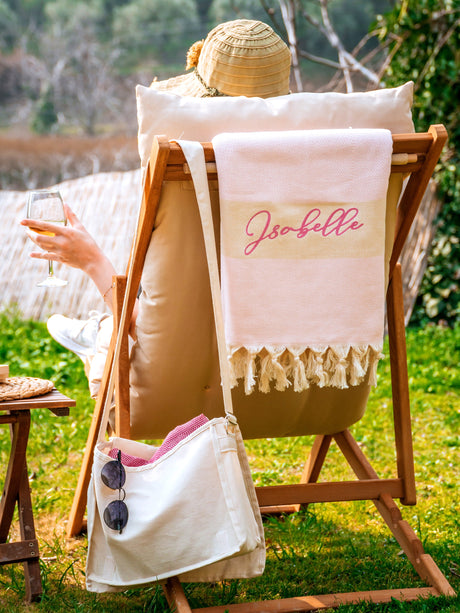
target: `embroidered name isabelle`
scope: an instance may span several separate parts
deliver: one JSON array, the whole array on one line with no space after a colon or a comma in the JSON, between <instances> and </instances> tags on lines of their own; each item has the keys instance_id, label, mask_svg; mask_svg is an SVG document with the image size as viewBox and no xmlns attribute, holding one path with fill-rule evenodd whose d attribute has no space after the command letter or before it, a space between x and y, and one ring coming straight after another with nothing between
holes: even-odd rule
<instances>
[{"instance_id":1,"label":"embroidered name isabelle","mask_svg":"<svg viewBox=\"0 0 460 613\"><path fill-rule=\"evenodd\" d=\"M307 237L310 232L318 233L324 237L333 235L340 236L349 231L354 231L360 229L364 224L356 220L359 210L355 207L351 207L347 209L343 208L338 208L331 212L325 220L321 220L322 211L317 208L311 209L305 216L299 227L283 226L279 224L272 225L272 214L267 210L261 210L254 214L249 220L246 226L246 235L250 237L256 236L255 240L248 243L244 250L245 255L249 255L253 253L258 246L265 240L274 240L282 236L294 233L296 238L301 239Z\"/></svg>"}]
</instances>

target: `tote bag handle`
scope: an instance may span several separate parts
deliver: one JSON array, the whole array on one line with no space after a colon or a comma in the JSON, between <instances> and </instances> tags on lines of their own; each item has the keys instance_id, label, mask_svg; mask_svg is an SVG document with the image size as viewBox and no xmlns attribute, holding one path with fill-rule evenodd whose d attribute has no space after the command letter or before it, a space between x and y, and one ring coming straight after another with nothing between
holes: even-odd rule
<instances>
[{"instance_id":1,"label":"tote bag handle","mask_svg":"<svg viewBox=\"0 0 460 613\"><path fill-rule=\"evenodd\" d=\"M210 196L203 148L200 142L194 141L184 141L178 140L177 142L182 149L190 170L194 186L202 224L204 241L209 273L211 291L215 323L224 406L227 417L231 423L237 423L233 411L230 380L230 369L227 354L224 327L223 313L218 264Z\"/></svg>"}]
</instances>

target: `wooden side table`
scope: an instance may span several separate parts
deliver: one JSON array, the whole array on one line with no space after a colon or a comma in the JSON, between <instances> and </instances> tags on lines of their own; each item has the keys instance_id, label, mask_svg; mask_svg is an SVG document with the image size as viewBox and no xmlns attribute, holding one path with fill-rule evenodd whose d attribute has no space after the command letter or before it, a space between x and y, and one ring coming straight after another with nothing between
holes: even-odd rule
<instances>
[{"instance_id":1,"label":"wooden side table","mask_svg":"<svg viewBox=\"0 0 460 613\"><path fill-rule=\"evenodd\" d=\"M11 442L11 448L2 496L0 502L0 565L22 562L24 566L26 597L27 602L39 599L42 592L42 587L39 564L39 551L38 542L36 538L28 476L26 455L28 442L32 409L41 408L47 408L57 416L69 416L69 408L75 406L76 402L54 389L49 393L31 398L0 402L0 424L10 424ZM14 512L17 503L21 541L6 542L10 531Z\"/></svg>"}]
</instances>

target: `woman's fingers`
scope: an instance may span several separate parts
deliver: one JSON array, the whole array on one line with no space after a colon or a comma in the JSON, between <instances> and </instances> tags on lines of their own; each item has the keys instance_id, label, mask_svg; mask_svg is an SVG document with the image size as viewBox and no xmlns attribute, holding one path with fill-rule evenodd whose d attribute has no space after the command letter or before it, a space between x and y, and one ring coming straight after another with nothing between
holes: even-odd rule
<instances>
[{"instance_id":1,"label":"woman's fingers","mask_svg":"<svg viewBox=\"0 0 460 613\"><path fill-rule=\"evenodd\" d=\"M29 237L36 245L42 249L47 250L54 250L56 245L59 240L57 234L50 232L47 234L43 234L35 232L28 228L26 232Z\"/></svg>"},{"instance_id":2,"label":"woman's fingers","mask_svg":"<svg viewBox=\"0 0 460 613\"><path fill-rule=\"evenodd\" d=\"M32 252L28 255L34 259L51 260L56 262L60 262L60 258L59 257L56 253L46 251L42 251L40 252Z\"/></svg>"},{"instance_id":3,"label":"woman's fingers","mask_svg":"<svg viewBox=\"0 0 460 613\"><path fill-rule=\"evenodd\" d=\"M29 219L25 219L20 222L20 224L39 234L44 235L55 236L61 234L64 227L62 224L57 224L52 222L37 220Z\"/></svg>"},{"instance_id":4,"label":"woman's fingers","mask_svg":"<svg viewBox=\"0 0 460 613\"><path fill-rule=\"evenodd\" d=\"M64 208L67 219L71 226L78 226L82 224L77 216L70 207L66 204L64 204Z\"/></svg>"}]
</instances>

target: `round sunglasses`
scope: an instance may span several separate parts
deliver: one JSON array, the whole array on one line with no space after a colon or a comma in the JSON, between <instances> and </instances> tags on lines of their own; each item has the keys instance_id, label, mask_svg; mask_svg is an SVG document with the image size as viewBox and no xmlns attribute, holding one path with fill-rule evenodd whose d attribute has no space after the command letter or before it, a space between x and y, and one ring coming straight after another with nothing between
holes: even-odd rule
<instances>
[{"instance_id":1,"label":"round sunglasses","mask_svg":"<svg viewBox=\"0 0 460 613\"><path fill-rule=\"evenodd\" d=\"M119 491L119 499L110 502L104 511L103 515L104 521L109 528L118 531L121 535L123 528L127 525L128 517L128 509L125 501L126 493L123 487L126 480L126 475L124 467L121 461L121 450L118 450L117 459L109 462L105 464L101 471L101 478L103 483L111 489Z\"/></svg>"}]
</instances>

